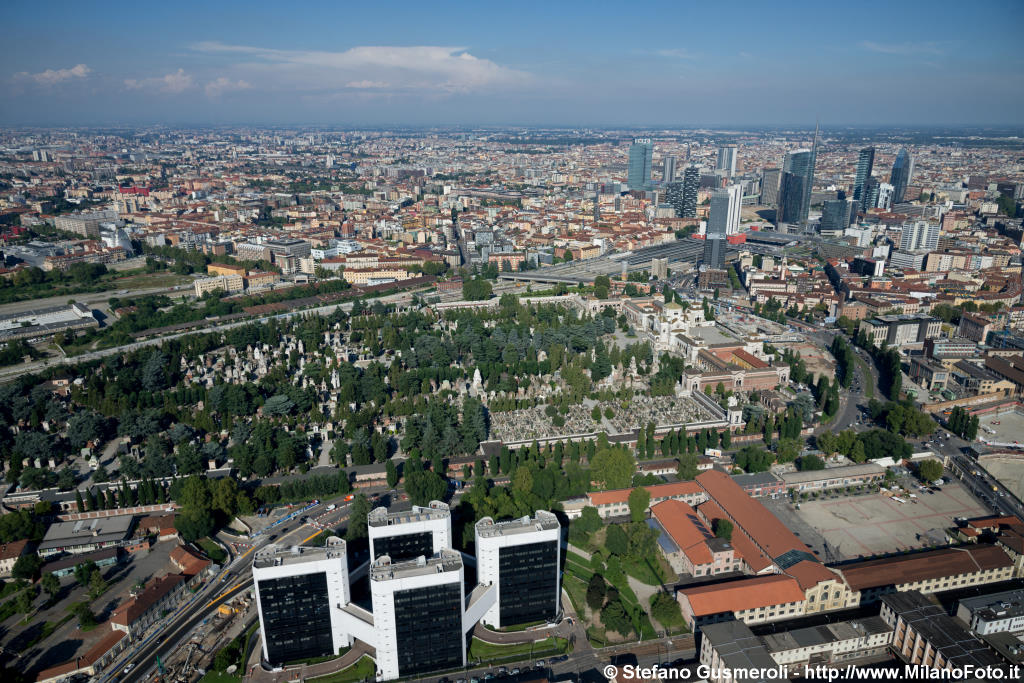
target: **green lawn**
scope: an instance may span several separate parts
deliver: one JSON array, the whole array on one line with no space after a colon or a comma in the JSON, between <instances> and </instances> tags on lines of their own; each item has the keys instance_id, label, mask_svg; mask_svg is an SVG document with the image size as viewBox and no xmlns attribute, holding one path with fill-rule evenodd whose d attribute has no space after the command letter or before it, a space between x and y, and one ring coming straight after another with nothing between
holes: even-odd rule
<instances>
[{"instance_id":1,"label":"green lawn","mask_svg":"<svg viewBox=\"0 0 1024 683\"><path fill-rule=\"evenodd\" d=\"M306 679L318 683L353 683L364 680L375 680L376 670L374 661L369 656L364 656L351 666L338 672L320 677Z\"/></svg>"},{"instance_id":2,"label":"green lawn","mask_svg":"<svg viewBox=\"0 0 1024 683\"><path fill-rule=\"evenodd\" d=\"M661 563L661 557L653 557L640 560L633 558L622 558L621 561L622 568L627 574L648 585L661 585L668 582L670 578Z\"/></svg>"},{"instance_id":3,"label":"green lawn","mask_svg":"<svg viewBox=\"0 0 1024 683\"><path fill-rule=\"evenodd\" d=\"M586 604L586 595L587 585L577 577L567 573L563 579L563 587L568 594L576 612L582 617L584 613Z\"/></svg>"},{"instance_id":4,"label":"green lawn","mask_svg":"<svg viewBox=\"0 0 1024 683\"><path fill-rule=\"evenodd\" d=\"M196 542L207 556L214 562L221 565L226 559L226 554L218 544L208 537L204 537Z\"/></svg>"},{"instance_id":5,"label":"green lawn","mask_svg":"<svg viewBox=\"0 0 1024 683\"><path fill-rule=\"evenodd\" d=\"M565 652L568 645L567 639L550 637L536 642L501 645L486 643L477 638L473 638L468 654L468 659L474 661L489 661L501 659L522 658L533 657L538 655L559 654Z\"/></svg>"}]
</instances>

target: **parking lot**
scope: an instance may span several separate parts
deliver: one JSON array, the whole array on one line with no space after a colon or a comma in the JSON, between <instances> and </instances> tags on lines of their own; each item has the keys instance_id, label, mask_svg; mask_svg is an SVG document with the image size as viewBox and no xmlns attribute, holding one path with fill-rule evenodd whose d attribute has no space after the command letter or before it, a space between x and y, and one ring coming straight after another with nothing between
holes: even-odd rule
<instances>
[{"instance_id":1,"label":"parking lot","mask_svg":"<svg viewBox=\"0 0 1024 683\"><path fill-rule=\"evenodd\" d=\"M941 487L940 491L930 494L915 490L917 497L901 504L881 494L875 494L802 502L800 510L795 510L792 505L777 503L772 509L783 522L798 532L803 540L817 550L821 559L850 559L889 553L928 545L923 536L928 530L954 527L954 518L980 516L988 513L964 488L955 482ZM822 538L838 557L827 558L822 550Z\"/></svg>"},{"instance_id":2,"label":"parking lot","mask_svg":"<svg viewBox=\"0 0 1024 683\"><path fill-rule=\"evenodd\" d=\"M1010 411L997 414L984 416L980 418L979 438L996 443L1013 443L1024 437L1024 415L1016 411Z\"/></svg>"}]
</instances>

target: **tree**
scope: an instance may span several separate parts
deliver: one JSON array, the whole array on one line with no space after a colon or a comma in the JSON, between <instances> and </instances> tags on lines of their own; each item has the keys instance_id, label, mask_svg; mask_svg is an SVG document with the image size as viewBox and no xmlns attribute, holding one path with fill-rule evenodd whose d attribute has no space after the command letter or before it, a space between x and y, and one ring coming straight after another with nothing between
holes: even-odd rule
<instances>
[{"instance_id":1,"label":"tree","mask_svg":"<svg viewBox=\"0 0 1024 683\"><path fill-rule=\"evenodd\" d=\"M96 571L92 575L89 582L88 593L89 597L94 600L107 590L108 584L104 579L100 571Z\"/></svg>"},{"instance_id":2,"label":"tree","mask_svg":"<svg viewBox=\"0 0 1024 683\"><path fill-rule=\"evenodd\" d=\"M20 591L15 598L15 609L18 613L27 614L32 611L33 601L36 596L34 588L29 587Z\"/></svg>"},{"instance_id":3,"label":"tree","mask_svg":"<svg viewBox=\"0 0 1024 683\"><path fill-rule=\"evenodd\" d=\"M594 573L589 581L586 594L587 605L594 611L598 610L602 607L607 590L606 582L600 574Z\"/></svg>"},{"instance_id":4,"label":"tree","mask_svg":"<svg viewBox=\"0 0 1024 683\"><path fill-rule=\"evenodd\" d=\"M12 576L17 579L31 579L35 577L43 562L36 553L21 555L15 562L12 569Z\"/></svg>"},{"instance_id":5,"label":"tree","mask_svg":"<svg viewBox=\"0 0 1024 683\"><path fill-rule=\"evenodd\" d=\"M399 481L399 475L398 470L393 461L389 459L386 464L386 472L387 484L389 488L395 488Z\"/></svg>"},{"instance_id":6,"label":"tree","mask_svg":"<svg viewBox=\"0 0 1024 683\"><path fill-rule=\"evenodd\" d=\"M573 521L572 525L580 531L589 536L592 533L603 527L603 522L597 509L592 506L587 506L583 508L580 518Z\"/></svg>"},{"instance_id":7,"label":"tree","mask_svg":"<svg viewBox=\"0 0 1024 683\"><path fill-rule=\"evenodd\" d=\"M632 621L620 600L618 598L611 600L605 606L601 613L601 621L608 629L619 633L624 636L628 636L633 630Z\"/></svg>"},{"instance_id":8,"label":"tree","mask_svg":"<svg viewBox=\"0 0 1024 683\"><path fill-rule=\"evenodd\" d=\"M82 496L80 490L76 489L75 494L77 512L81 513L85 512L85 508Z\"/></svg>"},{"instance_id":9,"label":"tree","mask_svg":"<svg viewBox=\"0 0 1024 683\"><path fill-rule=\"evenodd\" d=\"M619 556L625 556L629 554L629 540L622 525L618 524L612 524L607 528L605 547L613 554Z\"/></svg>"},{"instance_id":10,"label":"tree","mask_svg":"<svg viewBox=\"0 0 1024 683\"><path fill-rule=\"evenodd\" d=\"M596 453L591 464L591 472L593 479L606 489L619 489L628 487L632 480L632 476L635 469L635 461L629 454L620 449L606 448Z\"/></svg>"},{"instance_id":11,"label":"tree","mask_svg":"<svg viewBox=\"0 0 1024 683\"><path fill-rule=\"evenodd\" d=\"M918 467L918 474L921 480L925 482L932 482L941 479L943 475L944 469L942 465L938 460L932 459L928 459L921 462Z\"/></svg>"},{"instance_id":12,"label":"tree","mask_svg":"<svg viewBox=\"0 0 1024 683\"><path fill-rule=\"evenodd\" d=\"M722 518L715 520L713 525L714 527L714 532L716 537L724 539L727 541L731 540L734 527L733 523L729 520Z\"/></svg>"},{"instance_id":13,"label":"tree","mask_svg":"<svg viewBox=\"0 0 1024 683\"><path fill-rule=\"evenodd\" d=\"M77 618L79 628L85 631L90 630L96 626L96 619L87 602L79 602L71 606L69 611Z\"/></svg>"},{"instance_id":14,"label":"tree","mask_svg":"<svg viewBox=\"0 0 1024 683\"><path fill-rule=\"evenodd\" d=\"M647 509L650 502L650 492L644 487L640 486L633 489L630 493L628 498L631 520L634 522L642 522L645 518Z\"/></svg>"},{"instance_id":15,"label":"tree","mask_svg":"<svg viewBox=\"0 0 1024 683\"><path fill-rule=\"evenodd\" d=\"M368 537L367 517L371 508L368 498L364 493L358 493L352 503L346 535L346 539L350 541Z\"/></svg>"},{"instance_id":16,"label":"tree","mask_svg":"<svg viewBox=\"0 0 1024 683\"><path fill-rule=\"evenodd\" d=\"M485 300L491 298L493 289L491 283L481 278L472 279L464 281L462 287L463 299L469 301Z\"/></svg>"},{"instance_id":17,"label":"tree","mask_svg":"<svg viewBox=\"0 0 1024 683\"><path fill-rule=\"evenodd\" d=\"M682 625L684 621L681 612L679 603L668 594L659 592L651 597L651 608L650 613L653 618L664 627L669 628Z\"/></svg>"},{"instance_id":18,"label":"tree","mask_svg":"<svg viewBox=\"0 0 1024 683\"><path fill-rule=\"evenodd\" d=\"M50 601L52 602L60 591L61 587L59 579L52 572L47 572L41 576L40 584L43 590L50 595Z\"/></svg>"},{"instance_id":19,"label":"tree","mask_svg":"<svg viewBox=\"0 0 1024 683\"><path fill-rule=\"evenodd\" d=\"M819 456L812 454L801 457L798 461L798 469L802 471L823 470L825 467L825 463Z\"/></svg>"}]
</instances>

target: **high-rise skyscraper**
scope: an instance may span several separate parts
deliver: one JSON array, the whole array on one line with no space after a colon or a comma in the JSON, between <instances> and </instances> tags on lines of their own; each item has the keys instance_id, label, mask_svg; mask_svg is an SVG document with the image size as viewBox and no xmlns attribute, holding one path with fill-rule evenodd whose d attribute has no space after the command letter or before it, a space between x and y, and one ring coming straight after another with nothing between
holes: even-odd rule
<instances>
[{"instance_id":1,"label":"high-rise skyscraper","mask_svg":"<svg viewBox=\"0 0 1024 683\"><path fill-rule=\"evenodd\" d=\"M725 236L739 233L739 226L742 201L742 185L734 184L725 188L712 191L711 195L707 228L707 235L716 234Z\"/></svg>"},{"instance_id":2,"label":"high-rise skyscraper","mask_svg":"<svg viewBox=\"0 0 1024 683\"><path fill-rule=\"evenodd\" d=\"M891 208L894 191L894 186L888 183L879 183L877 186L877 198L875 202L875 207L887 210Z\"/></svg>"},{"instance_id":3,"label":"high-rise skyscraper","mask_svg":"<svg viewBox=\"0 0 1024 683\"><path fill-rule=\"evenodd\" d=\"M890 177L890 184L894 187L892 203L895 204L905 201L905 197L906 189L911 180L914 162L912 157L906 148L902 148L899 152L894 163Z\"/></svg>"},{"instance_id":4,"label":"high-rise skyscraper","mask_svg":"<svg viewBox=\"0 0 1024 683\"><path fill-rule=\"evenodd\" d=\"M777 168L763 169L761 184L761 194L760 205L774 207L778 203L781 178L781 169Z\"/></svg>"},{"instance_id":5,"label":"high-rise skyscraper","mask_svg":"<svg viewBox=\"0 0 1024 683\"><path fill-rule=\"evenodd\" d=\"M813 180L815 154L813 150L805 149L799 149L786 154L783 167L783 173L779 196L779 222L790 223L806 223L809 214L811 187Z\"/></svg>"},{"instance_id":6,"label":"high-rise skyscraper","mask_svg":"<svg viewBox=\"0 0 1024 683\"><path fill-rule=\"evenodd\" d=\"M649 188L652 170L654 145L650 138L635 138L629 150L628 175L628 183L630 190L643 190Z\"/></svg>"},{"instance_id":7,"label":"high-rise skyscraper","mask_svg":"<svg viewBox=\"0 0 1024 683\"><path fill-rule=\"evenodd\" d=\"M295 546L286 548L270 544L255 553L252 569L264 659L274 664L282 664L289 661L337 654L339 648L351 645L350 635L344 624L340 608L350 601L346 544L341 538L329 537L324 548Z\"/></svg>"},{"instance_id":8,"label":"high-rise skyscraper","mask_svg":"<svg viewBox=\"0 0 1024 683\"><path fill-rule=\"evenodd\" d=\"M681 216L687 218L696 218L698 191L700 186L701 176L699 169L695 166L691 165L684 170L682 192L682 212Z\"/></svg>"},{"instance_id":9,"label":"high-rise skyscraper","mask_svg":"<svg viewBox=\"0 0 1024 683\"><path fill-rule=\"evenodd\" d=\"M684 208L683 203L683 183L679 181L673 181L665 185L665 202L673 207L676 217L682 217Z\"/></svg>"},{"instance_id":10,"label":"high-rise skyscraper","mask_svg":"<svg viewBox=\"0 0 1024 683\"><path fill-rule=\"evenodd\" d=\"M866 180L862 189L862 195L859 201L860 210L864 212L877 207L878 203L880 184L877 178L873 176L869 176Z\"/></svg>"},{"instance_id":11,"label":"high-rise skyscraper","mask_svg":"<svg viewBox=\"0 0 1024 683\"><path fill-rule=\"evenodd\" d=\"M706 234L703 257L703 262L707 267L721 270L725 269L725 253L727 242L724 235L714 234Z\"/></svg>"},{"instance_id":12,"label":"high-rise skyscraper","mask_svg":"<svg viewBox=\"0 0 1024 683\"><path fill-rule=\"evenodd\" d=\"M483 622L499 628L555 619L560 611L560 550L561 528L556 516L547 511L537 511L534 518L527 517L496 523L489 517L482 518L475 526L478 584L489 584L497 586L497 598L494 605L483 615Z\"/></svg>"},{"instance_id":13,"label":"high-rise skyscraper","mask_svg":"<svg viewBox=\"0 0 1024 683\"><path fill-rule=\"evenodd\" d=\"M737 159L737 147L734 145L728 145L719 148L716 166L716 171L721 171L730 178L735 175Z\"/></svg>"},{"instance_id":14,"label":"high-rise skyscraper","mask_svg":"<svg viewBox=\"0 0 1024 683\"><path fill-rule=\"evenodd\" d=\"M672 156L667 156L663 158L663 183L673 182L675 178L676 157Z\"/></svg>"},{"instance_id":15,"label":"high-rise skyscraper","mask_svg":"<svg viewBox=\"0 0 1024 683\"><path fill-rule=\"evenodd\" d=\"M870 147L860 150L858 157L858 161L853 191L853 198L861 202L861 209L865 210L872 207L866 205L864 199L864 188L865 184L872 174L875 151L875 147Z\"/></svg>"},{"instance_id":16,"label":"high-rise skyscraper","mask_svg":"<svg viewBox=\"0 0 1024 683\"><path fill-rule=\"evenodd\" d=\"M853 200L841 199L830 199L823 202L823 209L820 227L822 231L845 231L851 223L851 211L855 211Z\"/></svg>"}]
</instances>

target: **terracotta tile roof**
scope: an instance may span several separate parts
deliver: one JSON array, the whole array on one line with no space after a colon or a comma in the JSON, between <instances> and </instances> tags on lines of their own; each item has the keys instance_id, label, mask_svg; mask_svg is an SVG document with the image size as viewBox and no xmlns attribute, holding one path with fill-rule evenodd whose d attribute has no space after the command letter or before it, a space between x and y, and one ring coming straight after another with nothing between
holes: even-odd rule
<instances>
[{"instance_id":1,"label":"terracotta tile roof","mask_svg":"<svg viewBox=\"0 0 1024 683\"><path fill-rule=\"evenodd\" d=\"M686 502L675 500L668 500L651 507L652 514L666 532L693 564L707 564L713 562L713 556L705 541L714 537L711 531L698 516L695 510Z\"/></svg>"},{"instance_id":2,"label":"terracotta tile roof","mask_svg":"<svg viewBox=\"0 0 1024 683\"><path fill-rule=\"evenodd\" d=\"M961 548L946 548L908 555L850 563L836 568L841 573L852 590L856 591L933 579L1010 566L1014 563L1003 549L993 545L983 544Z\"/></svg>"},{"instance_id":3,"label":"terracotta tile roof","mask_svg":"<svg viewBox=\"0 0 1024 683\"><path fill-rule=\"evenodd\" d=\"M744 531L769 558L776 559L788 552L793 551L811 554L807 546L789 529L784 525L762 504L748 495L728 474L715 470L709 470L698 475L696 480L742 531L737 530L741 535Z\"/></svg>"},{"instance_id":4,"label":"terracotta tile roof","mask_svg":"<svg viewBox=\"0 0 1024 683\"><path fill-rule=\"evenodd\" d=\"M686 481L673 483L652 485L644 487L650 494L652 500L677 496L693 495L702 493L702 488L695 481ZM628 497L633 488L598 492L588 494L592 505L596 506L628 502Z\"/></svg>"},{"instance_id":5,"label":"terracotta tile roof","mask_svg":"<svg viewBox=\"0 0 1024 683\"><path fill-rule=\"evenodd\" d=\"M831 580L839 580L839 577L832 571L820 563L809 560L804 560L786 569L784 573L796 579L801 589L805 591L820 583Z\"/></svg>"},{"instance_id":6,"label":"terracotta tile roof","mask_svg":"<svg viewBox=\"0 0 1024 683\"><path fill-rule=\"evenodd\" d=\"M0 560L6 560L18 558L23 554L25 548L28 543L28 540L20 540L0 545Z\"/></svg>"},{"instance_id":7,"label":"terracotta tile roof","mask_svg":"<svg viewBox=\"0 0 1024 683\"><path fill-rule=\"evenodd\" d=\"M695 617L753 609L803 601L806 597L795 579L784 575L775 574L682 589L679 594L685 596Z\"/></svg>"},{"instance_id":8,"label":"terracotta tile roof","mask_svg":"<svg viewBox=\"0 0 1024 683\"><path fill-rule=\"evenodd\" d=\"M124 631L112 630L100 640L81 657L41 671L36 677L36 681L43 681L65 676L79 670L90 666L100 659L127 635Z\"/></svg>"},{"instance_id":9,"label":"terracotta tile roof","mask_svg":"<svg viewBox=\"0 0 1024 683\"><path fill-rule=\"evenodd\" d=\"M177 585L186 580L185 576L181 574L171 574L153 580L138 596L130 599L114 610L110 618L111 623L123 626L129 626L141 617L153 606L174 589Z\"/></svg>"},{"instance_id":10,"label":"terracotta tile roof","mask_svg":"<svg viewBox=\"0 0 1024 683\"><path fill-rule=\"evenodd\" d=\"M211 564L210 560L201 556L195 552L184 546L179 546L171 551L169 558L174 565L186 576L194 576L198 574Z\"/></svg>"}]
</instances>

